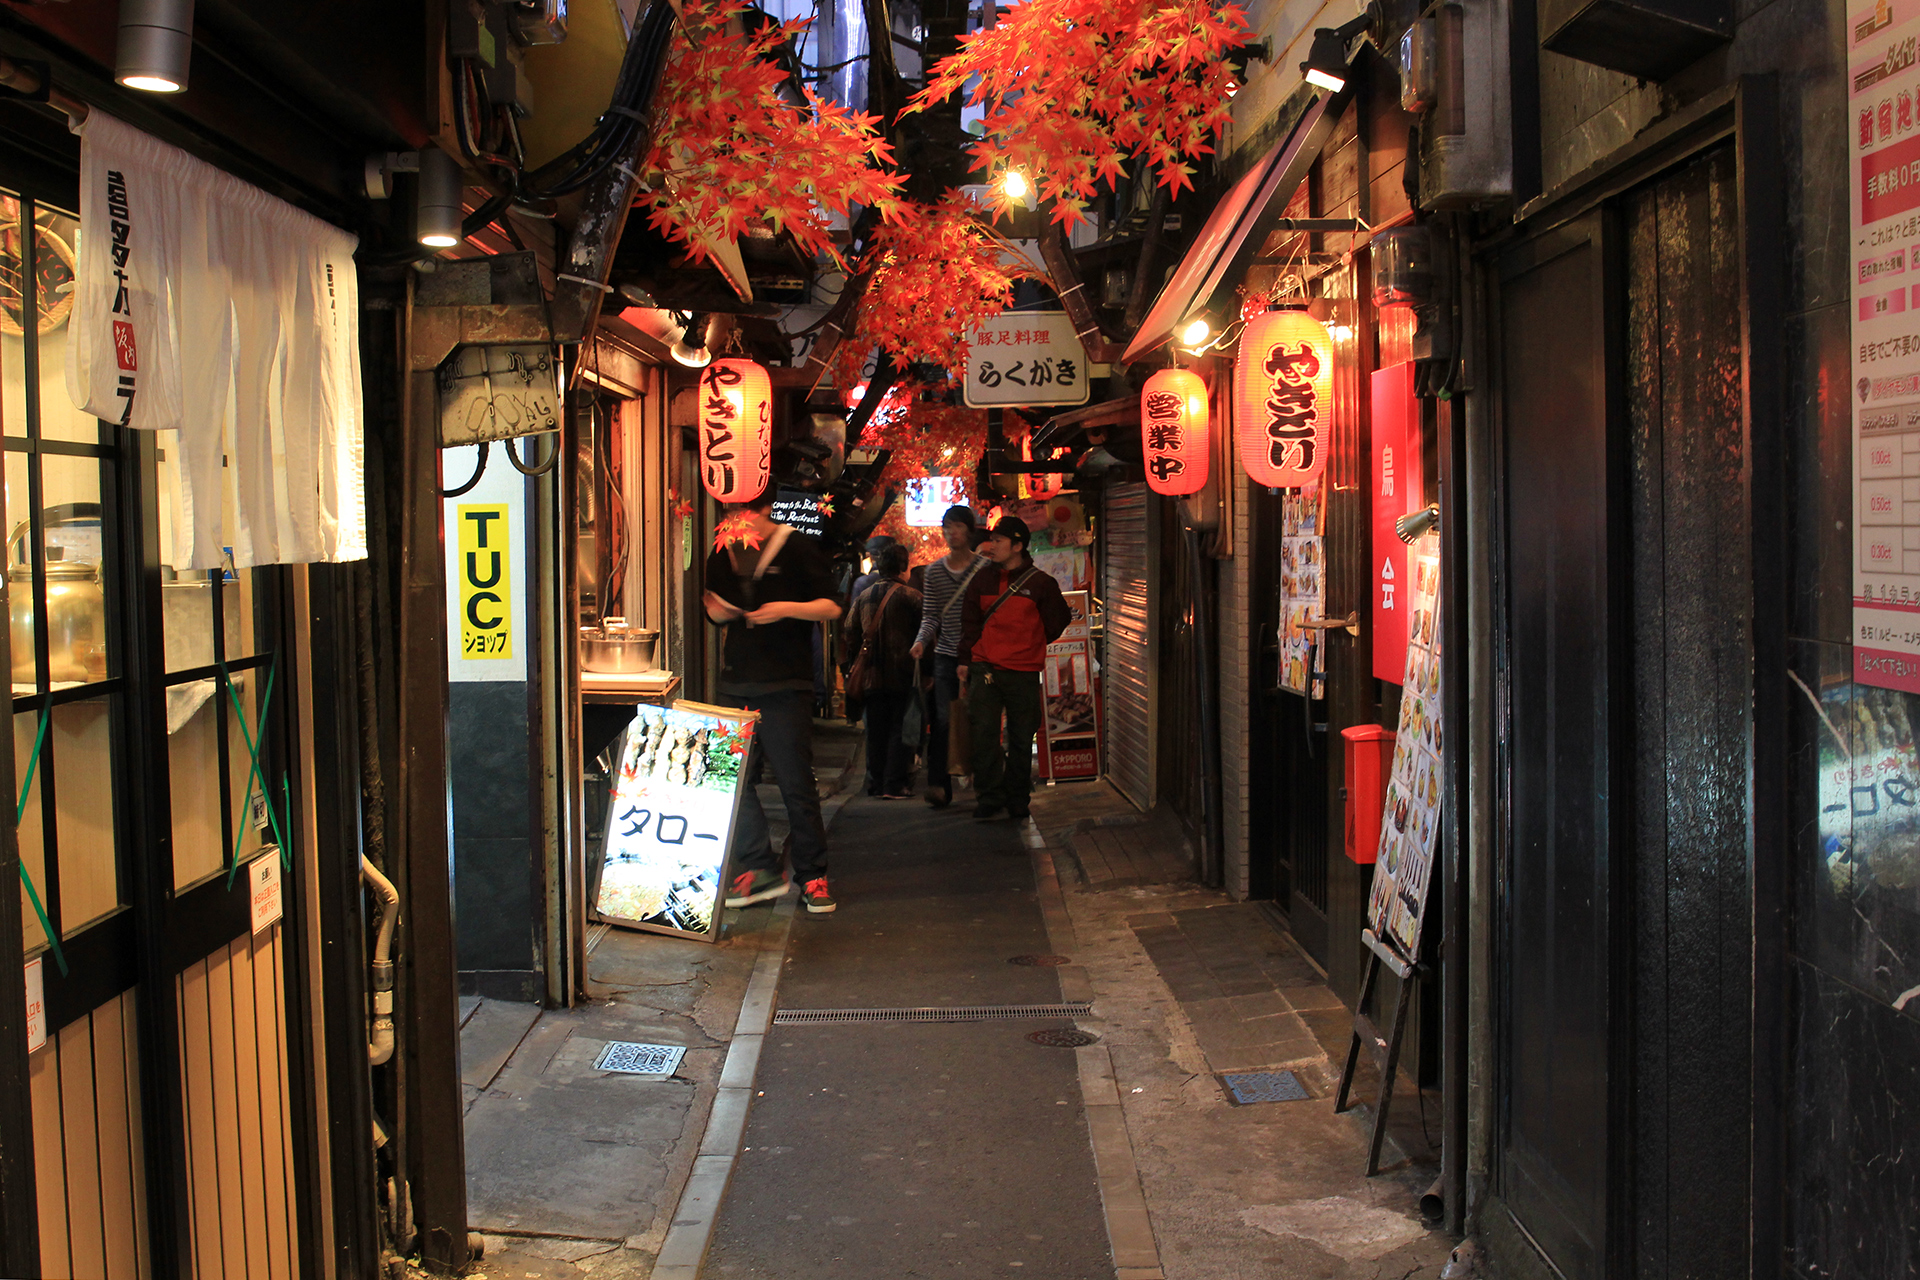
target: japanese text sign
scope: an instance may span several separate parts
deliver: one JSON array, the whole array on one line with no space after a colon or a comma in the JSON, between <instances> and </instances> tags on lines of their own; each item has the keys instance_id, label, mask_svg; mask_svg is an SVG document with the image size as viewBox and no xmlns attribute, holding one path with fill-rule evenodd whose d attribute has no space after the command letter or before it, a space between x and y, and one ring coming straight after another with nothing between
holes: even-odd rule
<instances>
[{"instance_id":1,"label":"japanese text sign","mask_svg":"<svg viewBox=\"0 0 1920 1280\"><path fill-rule=\"evenodd\" d=\"M964 389L965 404L974 408L1009 406L1068 406L1088 403L1089 369L1083 346L1064 312L1006 312L968 333L969 352Z\"/></svg>"},{"instance_id":2,"label":"japanese text sign","mask_svg":"<svg viewBox=\"0 0 1920 1280\"><path fill-rule=\"evenodd\" d=\"M507 505L461 504L457 509L459 562L460 650L462 659L510 659L513 655L513 619L509 535L511 524Z\"/></svg>"},{"instance_id":3,"label":"japanese text sign","mask_svg":"<svg viewBox=\"0 0 1920 1280\"><path fill-rule=\"evenodd\" d=\"M759 714L681 701L668 708L641 706L625 733L613 782L594 908L602 920L620 925L698 937L711 937L717 922L722 882L742 791L750 772Z\"/></svg>"},{"instance_id":4,"label":"japanese text sign","mask_svg":"<svg viewBox=\"0 0 1920 1280\"><path fill-rule=\"evenodd\" d=\"M1398 684L1404 670L1407 644L1410 588L1408 549L1395 532L1395 521L1421 506L1424 493L1418 401L1414 393L1413 365L1409 361L1371 373L1372 615L1373 674L1377 679Z\"/></svg>"}]
</instances>

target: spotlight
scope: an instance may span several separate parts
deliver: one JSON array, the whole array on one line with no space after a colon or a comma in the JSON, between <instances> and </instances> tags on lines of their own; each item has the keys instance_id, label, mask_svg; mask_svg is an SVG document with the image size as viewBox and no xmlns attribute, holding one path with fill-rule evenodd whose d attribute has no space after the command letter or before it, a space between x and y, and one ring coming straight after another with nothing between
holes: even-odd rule
<instances>
[{"instance_id":1,"label":"spotlight","mask_svg":"<svg viewBox=\"0 0 1920 1280\"><path fill-rule=\"evenodd\" d=\"M120 0L115 75L117 83L136 90L159 93L176 93L187 89L192 42L193 0Z\"/></svg>"},{"instance_id":2,"label":"spotlight","mask_svg":"<svg viewBox=\"0 0 1920 1280\"><path fill-rule=\"evenodd\" d=\"M1439 510L1436 504L1429 504L1425 509L1407 514L1394 521L1395 534L1406 544L1412 544L1427 533L1437 530L1439 523Z\"/></svg>"},{"instance_id":3,"label":"spotlight","mask_svg":"<svg viewBox=\"0 0 1920 1280\"><path fill-rule=\"evenodd\" d=\"M678 362L687 367L702 368L711 362L712 356L707 346L708 317L702 313L693 313L688 317L680 338L671 345L670 354Z\"/></svg>"},{"instance_id":4,"label":"spotlight","mask_svg":"<svg viewBox=\"0 0 1920 1280\"><path fill-rule=\"evenodd\" d=\"M1002 189L1008 197L1014 200L1024 201L1032 191L1031 183L1022 170L1009 168L1002 173Z\"/></svg>"},{"instance_id":5,"label":"spotlight","mask_svg":"<svg viewBox=\"0 0 1920 1280\"><path fill-rule=\"evenodd\" d=\"M1210 322L1204 317L1193 317L1177 331L1177 340L1180 345L1190 348L1197 348L1205 344L1212 333Z\"/></svg>"},{"instance_id":6,"label":"spotlight","mask_svg":"<svg viewBox=\"0 0 1920 1280\"><path fill-rule=\"evenodd\" d=\"M437 148L429 147L419 152L418 169L419 179L416 212L416 232L419 243L432 248L449 248L461 243L464 213L461 201L463 182L460 168L451 156Z\"/></svg>"},{"instance_id":7,"label":"spotlight","mask_svg":"<svg viewBox=\"0 0 1920 1280\"><path fill-rule=\"evenodd\" d=\"M1379 14L1374 4L1370 2L1359 16L1337 28L1316 28L1307 60L1299 65L1308 82L1331 93L1338 93L1345 87L1350 77L1349 62L1349 45L1355 37L1379 26Z\"/></svg>"}]
</instances>

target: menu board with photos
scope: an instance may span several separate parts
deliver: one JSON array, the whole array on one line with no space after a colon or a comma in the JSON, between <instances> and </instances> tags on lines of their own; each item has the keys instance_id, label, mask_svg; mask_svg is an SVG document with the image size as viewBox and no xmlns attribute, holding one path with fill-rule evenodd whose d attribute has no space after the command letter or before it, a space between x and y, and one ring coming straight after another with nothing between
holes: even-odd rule
<instances>
[{"instance_id":1,"label":"menu board with photos","mask_svg":"<svg viewBox=\"0 0 1920 1280\"><path fill-rule=\"evenodd\" d=\"M1408 959L1418 959L1423 914L1441 819L1443 738L1438 538L1429 534L1409 554L1412 584L1408 622L1408 643L1397 736L1381 826L1381 838L1367 918L1374 935L1393 944Z\"/></svg>"},{"instance_id":2,"label":"menu board with photos","mask_svg":"<svg viewBox=\"0 0 1920 1280\"><path fill-rule=\"evenodd\" d=\"M1321 632L1304 624L1324 615L1325 567L1324 539L1322 535L1322 490L1317 486L1285 491L1282 498L1281 584L1278 625L1279 643L1279 685L1290 692L1324 697L1324 649Z\"/></svg>"},{"instance_id":3,"label":"menu board with photos","mask_svg":"<svg viewBox=\"0 0 1920 1280\"><path fill-rule=\"evenodd\" d=\"M1071 590L1061 593L1071 612L1071 621L1059 637L1049 645L1043 675L1043 712L1038 743L1039 776L1052 780L1099 777L1101 754L1100 731L1101 718L1096 664L1093 654L1090 620L1090 593L1084 590Z\"/></svg>"},{"instance_id":4,"label":"menu board with photos","mask_svg":"<svg viewBox=\"0 0 1920 1280\"><path fill-rule=\"evenodd\" d=\"M710 939L717 923L726 861L755 742L758 713L680 701L669 708L641 705L625 733L614 775L594 909L601 920L618 925Z\"/></svg>"}]
</instances>

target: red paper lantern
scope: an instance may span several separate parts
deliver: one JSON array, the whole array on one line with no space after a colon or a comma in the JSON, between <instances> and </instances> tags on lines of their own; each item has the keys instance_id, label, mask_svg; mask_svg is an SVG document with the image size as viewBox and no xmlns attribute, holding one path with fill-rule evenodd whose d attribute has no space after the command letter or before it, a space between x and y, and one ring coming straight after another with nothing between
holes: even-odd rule
<instances>
[{"instance_id":1,"label":"red paper lantern","mask_svg":"<svg viewBox=\"0 0 1920 1280\"><path fill-rule=\"evenodd\" d=\"M1190 370L1168 369L1155 373L1142 389L1141 410L1142 443L1148 484L1154 491L1169 495L1187 495L1201 490L1209 478L1211 440L1208 393L1204 381Z\"/></svg>"},{"instance_id":2,"label":"red paper lantern","mask_svg":"<svg viewBox=\"0 0 1920 1280\"><path fill-rule=\"evenodd\" d=\"M716 358L701 372L698 426L702 481L710 496L724 504L739 504L755 498L767 488L770 474L771 408L770 377L765 368L746 358Z\"/></svg>"},{"instance_id":3,"label":"red paper lantern","mask_svg":"<svg viewBox=\"0 0 1920 1280\"><path fill-rule=\"evenodd\" d=\"M1324 325L1302 311L1268 311L1249 321L1241 339L1234 371L1234 397L1237 447L1246 473L1255 483L1272 488L1299 487L1314 483L1325 468L1333 408L1333 342Z\"/></svg>"}]
</instances>

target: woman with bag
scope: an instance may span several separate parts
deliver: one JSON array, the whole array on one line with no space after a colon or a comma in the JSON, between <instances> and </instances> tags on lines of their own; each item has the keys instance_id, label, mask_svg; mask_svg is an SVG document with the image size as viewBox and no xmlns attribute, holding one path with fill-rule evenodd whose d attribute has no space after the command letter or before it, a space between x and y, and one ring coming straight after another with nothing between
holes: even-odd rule
<instances>
[{"instance_id":1,"label":"woman with bag","mask_svg":"<svg viewBox=\"0 0 1920 1280\"><path fill-rule=\"evenodd\" d=\"M897 545L884 548L875 560L877 579L856 599L852 610L853 634L860 636L860 649L847 679L848 693L864 698L866 720L868 793L888 799L909 798L915 751L903 741L903 724L910 701L916 696L917 661L911 651L921 615L921 594L907 584L908 554Z\"/></svg>"}]
</instances>

